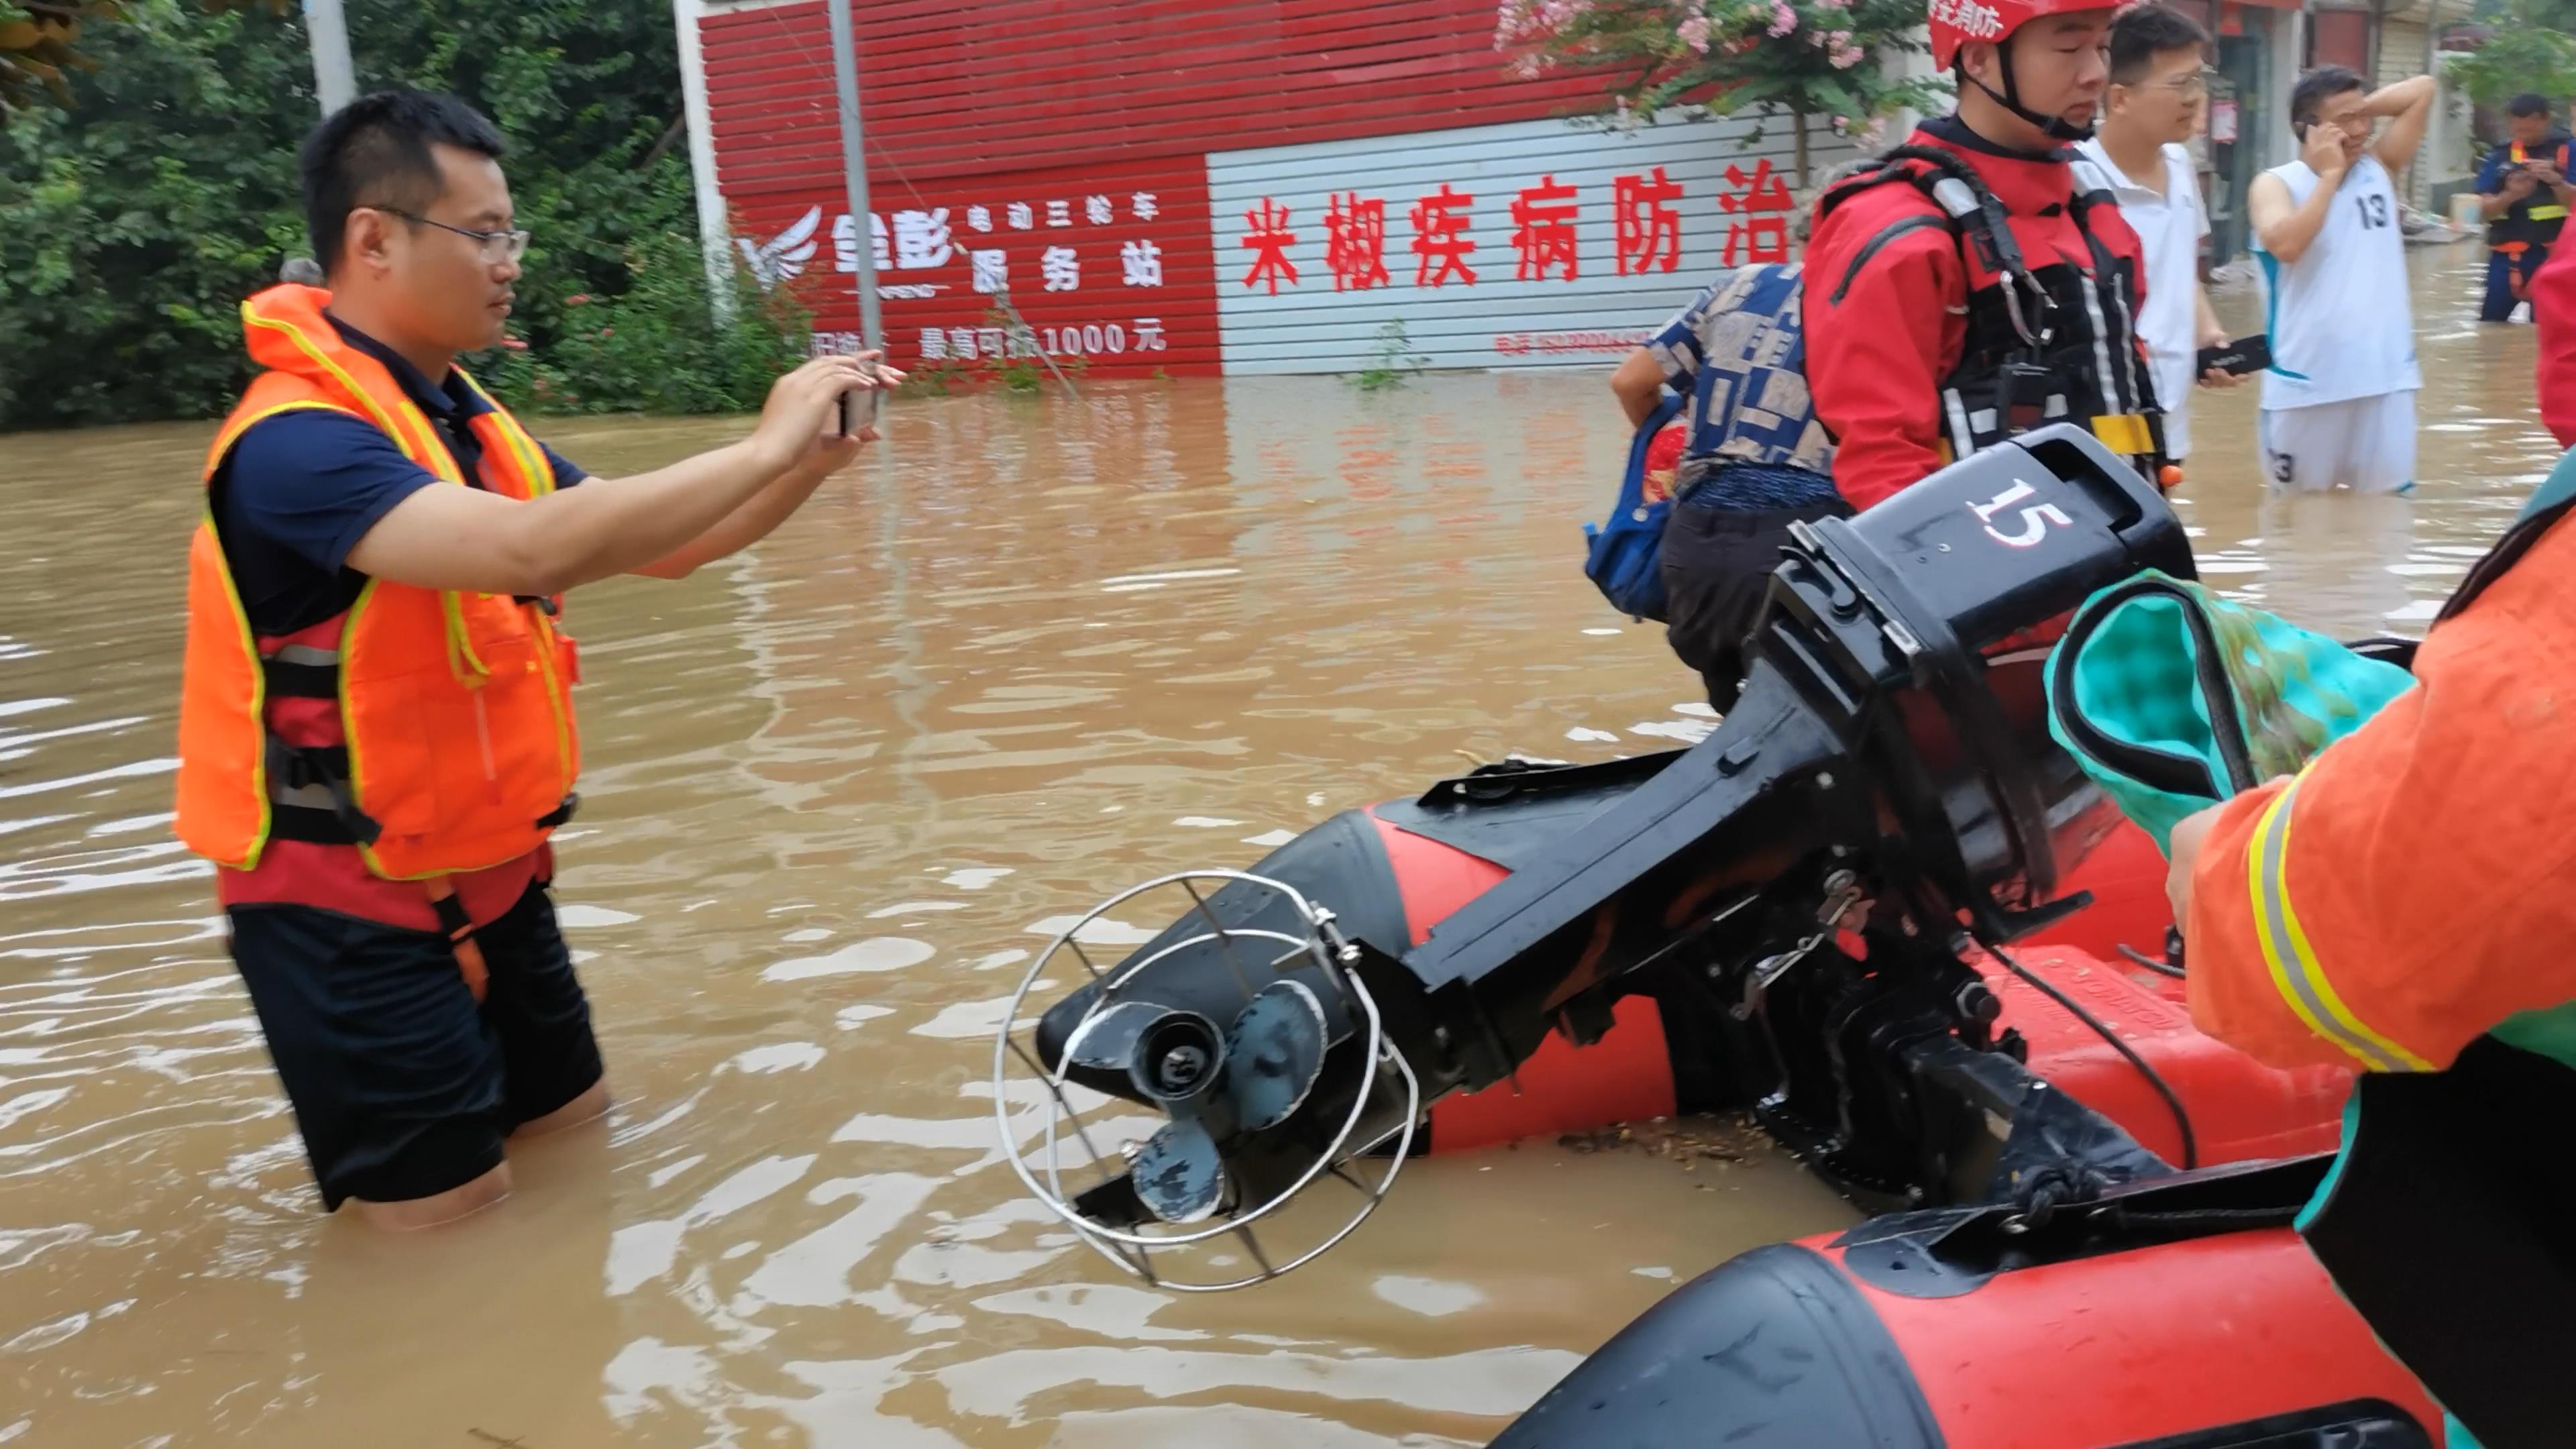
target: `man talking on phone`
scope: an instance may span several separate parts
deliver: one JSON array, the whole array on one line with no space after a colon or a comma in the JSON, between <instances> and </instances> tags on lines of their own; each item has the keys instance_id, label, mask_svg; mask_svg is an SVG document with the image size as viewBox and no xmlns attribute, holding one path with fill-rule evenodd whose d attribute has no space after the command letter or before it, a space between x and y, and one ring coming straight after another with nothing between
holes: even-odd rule
<instances>
[{"instance_id":1,"label":"man talking on phone","mask_svg":"<svg viewBox=\"0 0 2576 1449\"><path fill-rule=\"evenodd\" d=\"M2291 120L2302 147L2300 159L2264 172L2249 189L2248 211L2268 291L2272 363L2262 378L2259 444L2269 484L2278 491L2406 492L2413 486L2416 445L2415 394L2420 389L2395 176L2408 166L2424 139L2436 90L2432 76L2419 76L2373 91L2350 69L2328 65L2303 75L2292 91Z\"/></svg>"},{"instance_id":2,"label":"man talking on phone","mask_svg":"<svg viewBox=\"0 0 2576 1449\"><path fill-rule=\"evenodd\" d=\"M398 90L361 98L321 122L301 149L302 201L326 287L282 283L243 304L245 339L260 372L218 434L205 464L206 512L190 546L175 833L216 865L234 955L298 1124L327 1211L349 1202L382 1227L421 1227L472 1213L510 1190L504 1142L598 1118L609 1102L587 1002L555 924L549 838L577 806L576 655L560 614L567 590L626 572L676 579L770 534L875 434L841 435L834 423L843 393L901 379L861 358L821 357L779 378L749 437L658 470L619 479L595 479L538 442L455 361L501 342L530 233L517 227L493 124L455 98Z\"/></svg>"}]
</instances>

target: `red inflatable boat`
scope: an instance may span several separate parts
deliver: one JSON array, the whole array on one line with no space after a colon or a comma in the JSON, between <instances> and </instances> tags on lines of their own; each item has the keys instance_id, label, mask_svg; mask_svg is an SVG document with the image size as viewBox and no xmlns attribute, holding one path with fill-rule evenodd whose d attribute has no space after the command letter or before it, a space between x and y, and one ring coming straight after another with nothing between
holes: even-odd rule
<instances>
[{"instance_id":1,"label":"red inflatable boat","mask_svg":"<svg viewBox=\"0 0 2576 1449\"><path fill-rule=\"evenodd\" d=\"M1500 1446L1749 1446L1754 1449L2415 1449L2444 1443L2441 1416L2335 1292L2290 1226L2329 1168L2347 1076L2270 1070L2193 1031L2166 940L2162 860L2050 737L2031 626L2148 567L2190 576L2188 545L2159 494L2070 427L1982 452L1850 521L1801 526L1772 587L1742 698L1713 735L1688 751L1571 767L1508 761L1318 825L1247 871L1211 871L1169 928L1059 1002L996 1045L996 1104L1014 1058L1040 1072L1060 1103L1073 1085L1160 1109L1166 1124L1077 1183L1012 1151L1024 1184L1112 1261L1171 1286L1238 1286L1294 1268L1348 1233L1394 1181L1363 1182L1373 1147L1449 1150L1681 1111L1744 1111L1820 1177L1878 1216L1844 1233L1749 1253L1682 1287L1595 1354L1495 1441ZM1268 1254L1252 1232L1292 1197L1360 1188L1355 1217L1301 1257ZM1257 1270L1229 1284L1186 1285L1162 1276L1171 1251L1241 1238ZM1984 520L2004 497L2047 506L2046 546L1998 548ZM1077 925L1028 968L1022 999L1080 936Z\"/></svg>"}]
</instances>

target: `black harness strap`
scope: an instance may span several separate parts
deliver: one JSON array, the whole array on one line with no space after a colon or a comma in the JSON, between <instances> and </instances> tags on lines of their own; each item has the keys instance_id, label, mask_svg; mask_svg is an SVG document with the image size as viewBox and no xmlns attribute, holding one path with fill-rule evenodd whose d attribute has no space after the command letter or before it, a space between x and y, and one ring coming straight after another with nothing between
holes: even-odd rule
<instances>
[{"instance_id":1,"label":"black harness strap","mask_svg":"<svg viewBox=\"0 0 2576 1449\"><path fill-rule=\"evenodd\" d=\"M266 762L272 797L271 835L278 838L326 844L372 845L382 836L382 826L359 807L349 783L348 751L343 747L294 747L271 736L267 743ZM295 797L314 791L325 792L332 803L326 807L299 802Z\"/></svg>"}]
</instances>

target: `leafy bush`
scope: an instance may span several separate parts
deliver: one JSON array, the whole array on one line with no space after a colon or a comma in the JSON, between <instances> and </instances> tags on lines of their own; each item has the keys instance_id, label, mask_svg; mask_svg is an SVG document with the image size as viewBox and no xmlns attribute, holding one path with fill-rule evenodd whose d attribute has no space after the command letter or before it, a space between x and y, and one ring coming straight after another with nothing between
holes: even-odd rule
<instances>
[{"instance_id":1,"label":"leafy bush","mask_svg":"<svg viewBox=\"0 0 2576 1449\"><path fill-rule=\"evenodd\" d=\"M1720 116L1752 108L1791 121L1797 186L1810 185L1808 117L1827 117L1838 133L1857 132L1868 145L1877 125L1902 108L1938 109L1948 101L1947 81L1900 73L1902 56L1927 52L1922 0L1502 0L1495 40L1498 49L1516 53L1515 69L1527 76L1562 67L1597 73L1622 115L1650 121L1673 105Z\"/></svg>"},{"instance_id":2,"label":"leafy bush","mask_svg":"<svg viewBox=\"0 0 2576 1449\"><path fill-rule=\"evenodd\" d=\"M543 412L743 413L757 411L776 377L808 356L812 316L790 285L764 291L737 259L730 272L730 319L719 321L712 306L693 222L685 170L667 177L656 220L643 226L619 258L630 285L617 297L557 291L552 339L499 355L483 369L518 405Z\"/></svg>"},{"instance_id":3,"label":"leafy bush","mask_svg":"<svg viewBox=\"0 0 2576 1449\"><path fill-rule=\"evenodd\" d=\"M2499 107L2517 95L2531 91L2559 103L2576 91L2576 36L2569 35L2569 26L2576 23L2576 6L2561 0L2512 0L2490 24L2490 35L2478 49L2450 62L2448 76L2482 106Z\"/></svg>"},{"instance_id":4,"label":"leafy bush","mask_svg":"<svg viewBox=\"0 0 2576 1449\"><path fill-rule=\"evenodd\" d=\"M76 36L87 69L64 69L62 101L0 116L0 430L210 416L223 412L249 377L237 320L240 300L274 281L281 260L305 252L294 151L319 114L301 13L285 5L117 0L122 22L84 26ZM401 83L456 93L491 115L512 144L506 163L521 223L534 233L513 327L531 351L486 364L513 403L546 405L532 390L540 377L585 408L728 409L758 405L752 374L803 353L805 320L791 297L770 303L736 281L738 327L712 327L686 167L671 7L562 0L348 0L347 16L361 89ZM0 13L26 15L18 0L0 0Z\"/></svg>"}]
</instances>

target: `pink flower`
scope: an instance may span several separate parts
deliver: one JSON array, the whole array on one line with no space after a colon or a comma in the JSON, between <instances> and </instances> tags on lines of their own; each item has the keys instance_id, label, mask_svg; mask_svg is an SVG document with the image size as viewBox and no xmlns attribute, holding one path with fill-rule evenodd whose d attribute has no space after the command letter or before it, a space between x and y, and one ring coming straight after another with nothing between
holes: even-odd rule
<instances>
[{"instance_id":1,"label":"pink flower","mask_svg":"<svg viewBox=\"0 0 2576 1449\"><path fill-rule=\"evenodd\" d=\"M1772 22L1766 33L1773 38L1785 37L1797 28L1798 20L1796 14L1784 0L1775 0Z\"/></svg>"},{"instance_id":2,"label":"pink flower","mask_svg":"<svg viewBox=\"0 0 2576 1449\"><path fill-rule=\"evenodd\" d=\"M1676 31L1679 39L1697 53L1704 55L1709 51L1711 22L1705 13L1697 13L1682 21Z\"/></svg>"},{"instance_id":3,"label":"pink flower","mask_svg":"<svg viewBox=\"0 0 2576 1449\"><path fill-rule=\"evenodd\" d=\"M593 299L586 293L572 295L566 298L566 306L577 306L587 304Z\"/></svg>"},{"instance_id":4,"label":"pink flower","mask_svg":"<svg viewBox=\"0 0 2576 1449\"><path fill-rule=\"evenodd\" d=\"M1865 59L1865 50L1857 45L1846 45L1834 51L1830 58L1832 66L1839 69L1848 69Z\"/></svg>"}]
</instances>

